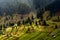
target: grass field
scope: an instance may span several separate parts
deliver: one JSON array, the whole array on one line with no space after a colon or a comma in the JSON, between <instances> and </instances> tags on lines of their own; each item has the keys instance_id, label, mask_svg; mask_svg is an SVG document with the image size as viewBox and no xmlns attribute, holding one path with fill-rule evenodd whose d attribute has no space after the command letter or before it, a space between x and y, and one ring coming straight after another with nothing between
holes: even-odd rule
<instances>
[{"instance_id":1,"label":"grass field","mask_svg":"<svg viewBox=\"0 0 60 40\"><path fill-rule=\"evenodd\" d=\"M34 31L32 29L31 32L27 32L28 31L28 27L26 26L25 27L18 27L18 29L14 28L13 31L11 32L11 35L10 34L7 35L6 33L5 35L0 35L0 40L60 40L60 28L56 28L56 29L54 29L54 24L52 23L59 24L59 22L52 22L52 21L47 21L48 24L49 24L49 26L41 26L39 29L38 27L35 27ZM44 27L43 29L42 27ZM40 29L42 29L41 31ZM9 37L8 35L10 35ZM17 29L17 32L16 32ZM15 31L15 34L14 34ZM42 30L44 30L42 31Z\"/></svg>"}]
</instances>

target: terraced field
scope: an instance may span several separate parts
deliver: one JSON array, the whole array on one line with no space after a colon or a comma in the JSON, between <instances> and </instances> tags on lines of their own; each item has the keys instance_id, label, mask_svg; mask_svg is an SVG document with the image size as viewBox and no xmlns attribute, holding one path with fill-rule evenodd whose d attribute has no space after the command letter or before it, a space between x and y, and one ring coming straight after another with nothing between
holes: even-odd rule
<instances>
[{"instance_id":1,"label":"terraced field","mask_svg":"<svg viewBox=\"0 0 60 40\"><path fill-rule=\"evenodd\" d=\"M59 29L55 29L54 31L49 34L46 32L37 32L25 34L18 38L18 40L60 40L60 27Z\"/></svg>"},{"instance_id":2,"label":"terraced field","mask_svg":"<svg viewBox=\"0 0 60 40\"><path fill-rule=\"evenodd\" d=\"M16 29L14 28L14 30L11 32L12 35L9 34L10 36L7 35L5 34L5 35L0 35L0 40L60 40L60 28L56 28L55 30L53 24L51 21L47 21L47 22L50 26L45 27L45 26L41 26L39 29L38 27L35 27L34 31L32 29L31 32L27 32L28 31L28 27L27 26L26 27L18 27L18 29ZM41 27L44 27L44 28L42 28L42 30L41 30ZM16 34L12 33L15 32ZM57 22L57 25L59 22ZM52 25L53 27L51 27ZM16 32L16 30L18 31ZM42 31L42 30L44 30ZM22 30L21 30L22 29Z\"/></svg>"}]
</instances>

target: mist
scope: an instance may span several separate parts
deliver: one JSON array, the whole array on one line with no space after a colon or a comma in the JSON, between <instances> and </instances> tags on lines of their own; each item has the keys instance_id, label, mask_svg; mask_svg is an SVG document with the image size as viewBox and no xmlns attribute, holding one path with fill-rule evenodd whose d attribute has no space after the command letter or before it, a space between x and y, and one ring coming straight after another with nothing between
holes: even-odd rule
<instances>
[{"instance_id":1,"label":"mist","mask_svg":"<svg viewBox=\"0 0 60 40\"><path fill-rule=\"evenodd\" d=\"M10 10L10 7L9 9L8 6L12 7L10 6L15 6L11 9L13 10L15 9L13 8L18 8L18 5L21 3L25 4L30 7L31 10L36 10L36 8L39 9L37 8L41 9L45 7L45 6L50 4L51 3L55 1L56 0L0 0L0 15L4 13L4 10L5 8L8 8L8 10ZM6 12L7 10L7 9L5 10ZM11 12L12 11L10 11L10 12Z\"/></svg>"}]
</instances>

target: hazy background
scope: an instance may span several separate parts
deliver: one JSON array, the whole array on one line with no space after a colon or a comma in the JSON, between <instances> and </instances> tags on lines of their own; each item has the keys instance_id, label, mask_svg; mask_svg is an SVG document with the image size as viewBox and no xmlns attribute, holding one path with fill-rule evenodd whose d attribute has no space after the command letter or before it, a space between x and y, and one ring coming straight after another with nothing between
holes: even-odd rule
<instances>
[{"instance_id":1,"label":"hazy background","mask_svg":"<svg viewBox=\"0 0 60 40\"><path fill-rule=\"evenodd\" d=\"M55 1L56 0L0 0L0 15L3 15L4 12L6 12L10 14L10 11L12 13L16 12L16 8L18 12L19 7L18 9L18 5L20 7L22 6L18 4L22 3L28 6L28 8L29 6L31 10L34 10L39 8L40 9L44 8L46 6ZM27 10L24 9L23 8L19 10L23 10L22 9L25 10L23 12ZM12 8L12 6L13 6L13 7ZM14 10L15 10L15 11L14 12Z\"/></svg>"}]
</instances>

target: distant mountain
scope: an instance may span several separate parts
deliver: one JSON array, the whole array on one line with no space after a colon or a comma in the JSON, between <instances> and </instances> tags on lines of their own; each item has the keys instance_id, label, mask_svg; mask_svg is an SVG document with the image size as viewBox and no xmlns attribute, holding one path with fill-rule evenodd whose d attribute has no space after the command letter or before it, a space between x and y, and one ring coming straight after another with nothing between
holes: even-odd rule
<instances>
[{"instance_id":1,"label":"distant mountain","mask_svg":"<svg viewBox=\"0 0 60 40\"><path fill-rule=\"evenodd\" d=\"M53 13L50 14L55 14L55 12L58 12L60 11L60 0L58 0L54 1L54 2L50 4L45 7L47 9L45 10L49 10ZM56 13L58 14L60 13Z\"/></svg>"},{"instance_id":2,"label":"distant mountain","mask_svg":"<svg viewBox=\"0 0 60 40\"><path fill-rule=\"evenodd\" d=\"M41 9L55 1L56 0L33 0L33 2L35 6L35 8L38 8L36 9L40 8Z\"/></svg>"},{"instance_id":3,"label":"distant mountain","mask_svg":"<svg viewBox=\"0 0 60 40\"><path fill-rule=\"evenodd\" d=\"M45 7L50 4L54 2L56 0L33 0L34 5L36 10L37 10L37 16L38 18L42 17L43 13L43 10L45 10Z\"/></svg>"},{"instance_id":4,"label":"distant mountain","mask_svg":"<svg viewBox=\"0 0 60 40\"><path fill-rule=\"evenodd\" d=\"M46 6L46 10L49 10L60 11L60 0L56 0L58 1L55 1L52 3Z\"/></svg>"},{"instance_id":5,"label":"distant mountain","mask_svg":"<svg viewBox=\"0 0 60 40\"><path fill-rule=\"evenodd\" d=\"M23 3L27 5L31 8L31 10L35 10L36 7L38 9L40 10L54 1L54 0L0 0L0 15L3 15L3 14L5 11L8 11L10 15L10 12L14 12L15 10L18 10L14 8L18 8L18 7L20 3ZM5 9L7 9L5 10ZM12 6L13 6L13 7ZM8 10L9 10L9 11ZM24 11L23 12L24 12Z\"/></svg>"}]
</instances>

